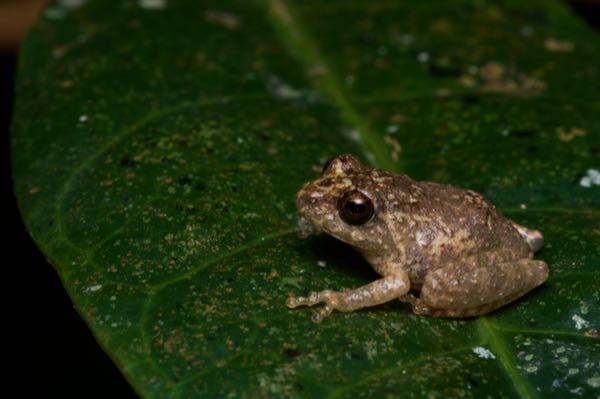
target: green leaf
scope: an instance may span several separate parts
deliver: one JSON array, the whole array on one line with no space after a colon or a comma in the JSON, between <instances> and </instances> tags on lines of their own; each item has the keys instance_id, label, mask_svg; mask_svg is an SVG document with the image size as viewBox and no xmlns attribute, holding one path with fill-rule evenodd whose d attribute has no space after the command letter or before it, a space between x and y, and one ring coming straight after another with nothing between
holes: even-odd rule
<instances>
[{"instance_id":1,"label":"green leaf","mask_svg":"<svg viewBox=\"0 0 600 399\"><path fill-rule=\"evenodd\" d=\"M563 5L552 2L483 1L431 2L274 0L201 2L193 0L63 1L52 3L29 35L21 51L13 132L13 168L17 196L28 230L59 273L75 305L99 341L137 391L145 397L462 397L597 397L600 392L600 268L600 187L592 174L599 169L600 119L599 38ZM374 165L423 179L450 183L480 191L515 221L543 231L547 246L537 255L551 266L548 282L522 299L485 317L457 321L414 316L406 305L396 302L347 314L335 313L318 326L310 322L310 309L288 310L283 304L289 293L360 286L377 277L353 249L325 236L302 240L295 235L294 194L302 183L317 176L324 161L332 155L351 152Z\"/></svg>"}]
</instances>

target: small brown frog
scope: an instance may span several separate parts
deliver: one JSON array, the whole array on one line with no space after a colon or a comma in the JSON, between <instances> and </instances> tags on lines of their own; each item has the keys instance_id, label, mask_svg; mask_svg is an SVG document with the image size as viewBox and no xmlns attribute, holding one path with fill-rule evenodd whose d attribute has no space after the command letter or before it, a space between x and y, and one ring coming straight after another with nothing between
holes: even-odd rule
<instances>
[{"instance_id":1,"label":"small brown frog","mask_svg":"<svg viewBox=\"0 0 600 399\"><path fill-rule=\"evenodd\" d=\"M312 317L313 322L319 322L334 310L347 312L384 303L396 298L411 303L414 314L455 318L482 315L513 301L543 283L548 278L548 267L544 261L532 259L534 254L544 244L541 232L523 227L506 218L489 202L476 192L436 183L414 181L408 177L363 165L351 155L342 155L327 161L321 177L304 185L297 194L296 204L300 214L301 235L324 232L355 247L382 278L361 287L341 292L327 290L311 293L306 297L289 297L285 305L291 308L325 303Z\"/></svg>"}]
</instances>

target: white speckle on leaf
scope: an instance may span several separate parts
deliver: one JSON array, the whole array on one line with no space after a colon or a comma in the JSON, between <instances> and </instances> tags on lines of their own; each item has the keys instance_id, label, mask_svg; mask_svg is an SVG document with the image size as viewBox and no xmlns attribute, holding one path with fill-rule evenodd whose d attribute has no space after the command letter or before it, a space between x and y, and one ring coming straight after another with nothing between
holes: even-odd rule
<instances>
[{"instance_id":1,"label":"white speckle on leaf","mask_svg":"<svg viewBox=\"0 0 600 399\"><path fill-rule=\"evenodd\" d=\"M145 9L157 10L161 10L166 8L167 4L166 0L139 0L139 6Z\"/></svg>"},{"instance_id":2,"label":"white speckle on leaf","mask_svg":"<svg viewBox=\"0 0 600 399\"><path fill-rule=\"evenodd\" d=\"M529 366L525 368L525 371L529 373L533 373L537 371L538 369L538 367L534 365L530 366Z\"/></svg>"},{"instance_id":3,"label":"white speckle on leaf","mask_svg":"<svg viewBox=\"0 0 600 399\"><path fill-rule=\"evenodd\" d=\"M552 383L552 387L556 389L556 388L560 388L562 384L560 380L558 379L554 379Z\"/></svg>"},{"instance_id":4,"label":"white speckle on leaf","mask_svg":"<svg viewBox=\"0 0 600 399\"><path fill-rule=\"evenodd\" d=\"M417 56L417 60L420 62L425 63L429 61L430 59L430 54L426 52L419 52Z\"/></svg>"},{"instance_id":5,"label":"white speckle on leaf","mask_svg":"<svg viewBox=\"0 0 600 399\"><path fill-rule=\"evenodd\" d=\"M57 4L61 7L62 7L70 9L74 9L79 7L83 5L87 0L58 0Z\"/></svg>"},{"instance_id":6,"label":"white speckle on leaf","mask_svg":"<svg viewBox=\"0 0 600 399\"><path fill-rule=\"evenodd\" d=\"M101 283L96 285L93 285L88 287L83 291L86 292L91 292L91 293L99 291L102 287Z\"/></svg>"},{"instance_id":7,"label":"white speckle on leaf","mask_svg":"<svg viewBox=\"0 0 600 399\"><path fill-rule=\"evenodd\" d=\"M81 115L79 118L79 122L84 123L88 121L88 116L86 115Z\"/></svg>"},{"instance_id":8,"label":"white speckle on leaf","mask_svg":"<svg viewBox=\"0 0 600 399\"><path fill-rule=\"evenodd\" d=\"M600 376L595 376L586 380L587 384L593 387L593 388L597 388L600 387Z\"/></svg>"},{"instance_id":9,"label":"white speckle on leaf","mask_svg":"<svg viewBox=\"0 0 600 399\"><path fill-rule=\"evenodd\" d=\"M496 357L491 351L483 347L475 347L471 350L480 358L487 359L495 359Z\"/></svg>"},{"instance_id":10,"label":"white speckle on leaf","mask_svg":"<svg viewBox=\"0 0 600 399\"><path fill-rule=\"evenodd\" d=\"M386 127L386 132L392 134L397 132L398 130L398 125L390 125Z\"/></svg>"},{"instance_id":11,"label":"white speckle on leaf","mask_svg":"<svg viewBox=\"0 0 600 399\"><path fill-rule=\"evenodd\" d=\"M318 260L320 261L317 261L317 265L320 267L326 267L327 264L326 261L322 260Z\"/></svg>"},{"instance_id":12,"label":"white speckle on leaf","mask_svg":"<svg viewBox=\"0 0 600 399\"><path fill-rule=\"evenodd\" d=\"M579 395L581 396L583 392L584 391L582 387L577 387L579 388L570 389L572 390L568 391L574 394Z\"/></svg>"},{"instance_id":13,"label":"white speckle on leaf","mask_svg":"<svg viewBox=\"0 0 600 399\"><path fill-rule=\"evenodd\" d=\"M235 29L239 28L240 24L239 18L232 14L223 11L213 10L207 10L204 15L207 21L221 26L228 29Z\"/></svg>"},{"instance_id":14,"label":"white speckle on leaf","mask_svg":"<svg viewBox=\"0 0 600 399\"><path fill-rule=\"evenodd\" d=\"M294 100L301 99L304 94L301 90L296 89L289 85L283 82L277 77L271 77L268 81L267 88L272 95L277 98L285 100Z\"/></svg>"},{"instance_id":15,"label":"white speckle on leaf","mask_svg":"<svg viewBox=\"0 0 600 399\"><path fill-rule=\"evenodd\" d=\"M44 16L45 14L45 17L52 20L56 20L64 18L66 14L65 10L57 7L48 7L45 11Z\"/></svg>"},{"instance_id":16,"label":"white speckle on leaf","mask_svg":"<svg viewBox=\"0 0 600 399\"><path fill-rule=\"evenodd\" d=\"M588 169L585 176L582 177L580 181L580 186L585 188L589 188L592 186L600 186L600 172L596 169Z\"/></svg>"},{"instance_id":17,"label":"white speckle on leaf","mask_svg":"<svg viewBox=\"0 0 600 399\"><path fill-rule=\"evenodd\" d=\"M378 354L377 344L376 341L370 340L365 342L365 352L369 360L373 360Z\"/></svg>"},{"instance_id":18,"label":"white speckle on leaf","mask_svg":"<svg viewBox=\"0 0 600 399\"><path fill-rule=\"evenodd\" d=\"M360 141L360 133L358 129L348 129L346 132L347 136L352 140L356 141Z\"/></svg>"},{"instance_id":19,"label":"white speckle on leaf","mask_svg":"<svg viewBox=\"0 0 600 399\"><path fill-rule=\"evenodd\" d=\"M583 328L588 326L589 322L576 314L577 315L572 316L572 319L575 323L575 327L577 330L581 330Z\"/></svg>"}]
</instances>

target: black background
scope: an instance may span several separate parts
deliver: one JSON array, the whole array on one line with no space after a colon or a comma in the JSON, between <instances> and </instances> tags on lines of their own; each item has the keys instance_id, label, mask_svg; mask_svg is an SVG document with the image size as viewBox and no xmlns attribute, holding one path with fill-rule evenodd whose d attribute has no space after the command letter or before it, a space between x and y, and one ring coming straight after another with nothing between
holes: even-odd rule
<instances>
[{"instance_id":1,"label":"black background","mask_svg":"<svg viewBox=\"0 0 600 399\"><path fill-rule=\"evenodd\" d=\"M7 383L14 386L15 394L9 392L6 387L2 388L4 397L29 397L33 395L45 398L136 398L137 396L109 358L98 345L87 327L74 309L55 270L47 261L26 232L17 208L10 175L9 134L10 116L12 111L13 85L16 57L13 52L0 53L0 129L3 147L2 166L2 184L6 193L3 206L7 213L2 224L6 229L3 241L6 245L3 256L0 287L4 287L3 313L11 316L8 321L2 316L3 350L10 352L10 357L0 356L4 369L10 369Z\"/></svg>"},{"instance_id":2,"label":"black background","mask_svg":"<svg viewBox=\"0 0 600 399\"><path fill-rule=\"evenodd\" d=\"M137 396L107 355L100 348L87 327L74 309L55 270L47 262L26 232L19 214L13 192L10 171L10 148L9 129L14 95L13 87L16 59L15 53L10 51L0 52L0 133L2 137L2 183L6 194L3 208L6 212L2 225L6 228L3 241L5 245L1 278L4 295L2 324L4 351L13 356L1 356L4 368L10 369L8 385L13 385L18 393L9 395L15 397L28 396L33 393L43 397L82 398L108 397L121 398L133 398ZM579 1L572 7L592 26L598 28L600 21L600 4L594 1Z\"/></svg>"}]
</instances>

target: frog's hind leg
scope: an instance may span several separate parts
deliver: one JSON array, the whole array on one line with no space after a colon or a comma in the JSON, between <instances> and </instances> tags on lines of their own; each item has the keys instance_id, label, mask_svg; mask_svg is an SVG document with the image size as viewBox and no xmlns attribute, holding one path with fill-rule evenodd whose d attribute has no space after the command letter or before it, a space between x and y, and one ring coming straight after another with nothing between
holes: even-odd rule
<instances>
[{"instance_id":1,"label":"frog's hind leg","mask_svg":"<svg viewBox=\"0 0 600 399\"><path fill-rule=\"evenodd\" d=\"M517 229L520 234L527 242L529 246L533 252L537 252L543 246L544 242L543 235L539 230L531 229L513 222L512 221L513 226Z\"/></svg>"},{"instance_id":2,"label":"frog's hind leg","mask_svg":"<svg viewBox=\"0 0 600 399\"><path fill-rule=\"evenodd\" d=\"M471 267L463 265L454 265L435 270L426 276L419 298L404 297L401 299L412 303L414 313L439 317L460 318L481 315L492 311L520 297L541 284L547 279L548 271L546 263L540 260L522 259L486 267Z\"/></svg>"}]
</instances>

